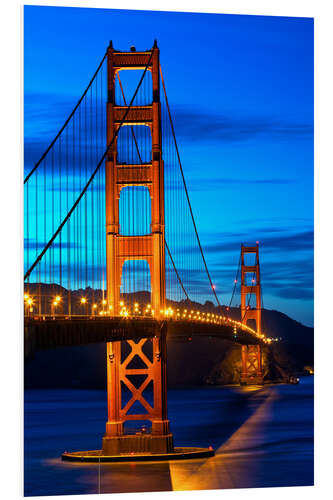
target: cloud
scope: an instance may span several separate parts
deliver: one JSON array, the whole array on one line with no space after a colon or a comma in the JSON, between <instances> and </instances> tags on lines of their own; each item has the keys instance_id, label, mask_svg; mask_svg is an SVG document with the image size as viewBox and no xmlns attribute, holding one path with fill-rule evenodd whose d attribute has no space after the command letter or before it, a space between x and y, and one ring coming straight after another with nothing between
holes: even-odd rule
<instances>
[{"instance_id":1,"label":"cloud","mask_svg":"<svg viewBox=\"0 0 333 500\"><path fill-rule=\"evenodd\" d=\"M282 251L289 251L312 250L314 243L314 234L312 230L305 231L296 233L292 233L281 235L281 232L273 228L272 231L278 233L267 236L263 235L260 239L260 244L263 249L267 250ZM246 236L250 242L253 233L260 234L259 230L251 229L251 233L249 235L243 234L243 239L238 238L236 242L229 239L226 241L227 234L215 235L214 239L218 242L207 245L205 245L205 252L210 253L216 253L228 251L233 251L240 246L241 243L246 244ZM268 233L271 231L267 227L264 232Z\"/></svg>"},{"instance_id":2,"label":"cloud","mask_svg":"<svg viewBox=\"0 0 333 500\"><path fill-rule=\"evenodd\" d=\"M214 189L221 189L225 185L235 184L236 185L279 185L277 184L283 185L292 184L300 181L296 179L278 178L257 179L229 178L211 178L207 179L203 179L191 179L189 183L190 189L192 191L208 191Z\"/></svg>"},{"instance_id":3,"label":"cloud","mask_svg":"<svg viewBox=\"0 0 333 500\"><path fill-rule=\"evenodd\" d=\"M263 116L247 115L245 113L241 116L202 113L198 111L193 111L177 106L174 110L175 126L177 136L190 141L205 140L216 140L226 142L239 142L249 140L258 136L271 139L308 138L313 138L313 123L308 123L294 122L290 120L280 118Z\"/></svg>"},{"instance_id":4,"label":"cloud","mask_svg":"<svg viewBox=\"0 0 333 500\"><path fill-rule=\"evenodd\" d=\"M277 289L276 295L282 298L287 299L309 300L313 300L314 295L313 288L299 287L284 287L282 286L278 291Z\"/></svg>"}]
</instances>

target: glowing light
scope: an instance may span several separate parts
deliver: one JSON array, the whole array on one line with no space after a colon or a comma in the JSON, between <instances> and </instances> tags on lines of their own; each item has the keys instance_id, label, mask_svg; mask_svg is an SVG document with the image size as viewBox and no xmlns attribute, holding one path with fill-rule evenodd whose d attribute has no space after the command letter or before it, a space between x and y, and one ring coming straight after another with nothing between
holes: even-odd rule
<instances>
[{"instance_id":1,"label":"glowing light","mask_svg":"<svg viewBox=\"0 0 333 500\"><path fill-rule=\"evenodd\" d=\"M107 302L104 298L102 301L103 306L104 304L105 306Z\"/></svg>"},{"instance_id":2,"label":"glowing light","mask_svg":"<svg viewBox=\"0 0 333 500\"><path fill-rule=\"evenodd\" d=\"M119 301L121 302L119 303L122 308L124 306L124 302L123 301Z\"/></svg>"},{"instance_id":3,"label":"glowing light","mask_svg":"<svg viewBox=\"0 0 333 500\"><path fill-rule=\"evenodd\" d=\"M87 301L88 300L84 297L82 297L80 301L82 303L80 304L85 304Z\"/></svg>"},{"instance_id":4,"label":"glowing light","mask_svg":"<svg viewBox=\"0 0 333 500\"><path fill-rule=\"evenodd\" d=\"M93 308L96 309L97 308L97 304L93 304Z\"/></svg>"},{"instance_id":5,"label":"glowing light","mask_svg":"<svg viewBox=\"0 0 333 500\"><path fill-rule=\"evenodd\" d=\"M28 304L31 305L33 304L33 300L30 298L28 298L27 301Z\"/></svg>"},{"instance_id":6,"label":"glowing light","mask_svg":"<svg viewBox=\"0 0 333 500\"><path fill-rule=\"evenodd\" d=\"M28 294L24 294L24 300L28 300L29 296Z\"/></svg>"},{"instance_id":7,"label":"glowing light","mask_svg":"<svg viewBox=\"0 0 333 500\"><path fill-rule=\"evenodd\" d=\"M55 301L58 302L61 300L61 296L58 295L55 297Z\"/></svg>"}]
</instances>

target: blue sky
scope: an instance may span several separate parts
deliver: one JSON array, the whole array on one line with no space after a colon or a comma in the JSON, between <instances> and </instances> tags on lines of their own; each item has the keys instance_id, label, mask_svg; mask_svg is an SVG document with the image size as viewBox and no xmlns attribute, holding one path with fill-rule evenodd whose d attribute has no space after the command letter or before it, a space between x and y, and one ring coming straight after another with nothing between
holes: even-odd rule
<instances>
[{"instance_id":1,"label":"blue sky","mask_svg":"<svg viewBox=\"0 0 333 500\"><path fill-rule=\"evenodd\" d=\"M161 62L175 123L175 128L194 212L208 264L222 302L228 303L238 262L240 245L260 242L262 281L265 307L280 310L307 325L313 325L313 19L303 18L201 14L26 6L24 13L25 148L27 163L36 161L62 123L85 87L101 59L110 40L117 49L126 50L133 44L139 49L149 49L156 37L161 53Z\"/></svg>"}]
</instances>

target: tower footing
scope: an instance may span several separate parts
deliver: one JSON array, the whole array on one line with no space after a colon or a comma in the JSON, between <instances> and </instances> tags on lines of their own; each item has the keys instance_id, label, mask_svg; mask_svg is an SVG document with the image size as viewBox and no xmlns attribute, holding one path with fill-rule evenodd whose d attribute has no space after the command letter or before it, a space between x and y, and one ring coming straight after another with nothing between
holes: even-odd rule
<instances>
[{"instance_id":1,"label":"tower footing","mask_svg":"<svg viewBox=\"0 0 333 500\"><path fill-rule=\"evenodd\" d=\"M245 377L241 377L240 384L241 386L258 385L264 385L264 381L262 376L249 376Z\"/></svg>"},{"instance_id":2,"label":"tower footing","mask_svg":"<svg viewBox=\"0 0 333 500\"><path fill-rule=\"evenodd\" d=\"M102 450L81 451L75 452L64 452L62 455L62 460L66 461L85 462L120 462L143 461L151 461L182 460L200 458L215 456L215 451L210 448L188 447L175 447L173 451L169 453L133 453L135 452L113 455L104 454Z\"/></svg>"},{"instance_id":3,"label":"tower footing","mask_svg":"<svg viewBox=\"0 0 333 500\"><path fill-rule=\"evenodd\" d=\"M117 436L104 436L102 443L102 451L104 455L115 455L135 453L143 453L158 454L171 453L174 451L173 440L173 435L170 433L161 435L147 434L134 435L132 434Z\"/></svg>"}]
</instances>

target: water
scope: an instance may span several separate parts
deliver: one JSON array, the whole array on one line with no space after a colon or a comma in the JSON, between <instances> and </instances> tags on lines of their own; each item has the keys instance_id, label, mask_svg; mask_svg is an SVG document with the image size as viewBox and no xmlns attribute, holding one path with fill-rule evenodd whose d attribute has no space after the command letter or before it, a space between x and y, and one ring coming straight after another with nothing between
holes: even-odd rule
<instances>
[{"instance_id":1,"label":"water","mask_svg":"<svg viewBox=\"0 0 333 500\"><path fill-rule=\"evenodd\" d=\"M104 391L82 390L28 390L25 394L25 496L125 492L288 486L313 485L313 378L305 376L298 385L280 385L261 388L209 387L173 390L168 390L168 411L176 446L213 446L217 451L213 458L181 461L111 464L81 464L62 462L60 456L63 451L99 449L105 428L106 410L106 395Z\"/></svg>"}]
</instances>

